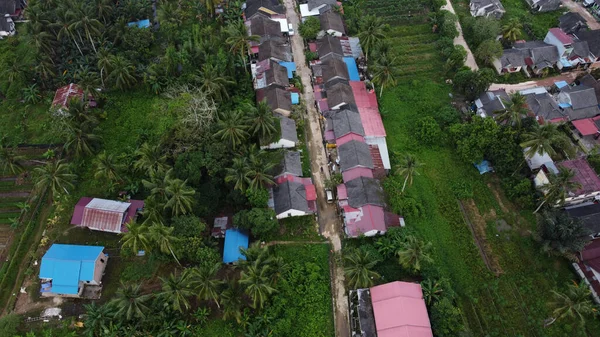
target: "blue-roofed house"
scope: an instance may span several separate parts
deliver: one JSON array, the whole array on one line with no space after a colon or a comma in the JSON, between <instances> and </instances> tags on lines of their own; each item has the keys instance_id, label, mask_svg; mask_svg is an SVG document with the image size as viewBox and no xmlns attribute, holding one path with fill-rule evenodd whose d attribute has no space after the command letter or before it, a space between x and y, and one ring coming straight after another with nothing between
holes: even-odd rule
<instances>
[{"instance_id":1,"label":"blue-roofed house","mask_svg":"<svg viewBox=\"0 0 600 337\"><path fill-rule=\"evenodd\" d=\"M104 247L100 246L66 245L68 244L53 244L43 257L41 263L39 278L41 279L41 295L46 297L59 296L80 298L86 286L100 286L102 277L105 269L108 256L103 253Z\"/></svg>"},{"instance_id":2,"label":"blue-roofed house","mask_svg":"<svg viewBox=\"0 0 600 337\"><path fill-rule=\"evenodd\" d=\"M359 74L357 65L355 60L354 57L343 57L343 59L346 64L348 70L349 76L349 80L352 81L360 81L360 76Z\"/></svg>"},{"instance_id":3,"label":"blue-roofed house","mask_svg":"<svg viewBox=\"0 0 600 337\"><path fill-rule=\"evenodd\" d=\"M132 22L129 22L127 25L130 27L137 27L142 29L143 28L149 28L150 26L150 21L149 19L145 19L143 20L136 21Z\"/></svg>"},{"instance_id":4,"label":"blue-roofed house","mask_svg":"<svg viewBox=\"0 0 600 337\"><path fill-rule=\"evenodd\" d=\"M241 254L240 248L247 249L249 244L249 237L247 233L239 229L228 229L225 234L225 239L223 257L223 263L234 263L241 259L246 260L245 256Z\"/></svg>"},{"instance_id":5,"label":"blue-roofed house","mask_svg":"<svg viewBox=\"0 0 600 337\"><path fill-rule=\"evenodd\" d=\"M293 73L296 72L296 64L293 62L279 61L281 62L278 62L280 65L285 67L287 71L288 77L289 79L293 78Z\"/></svg>"}]
</instances>

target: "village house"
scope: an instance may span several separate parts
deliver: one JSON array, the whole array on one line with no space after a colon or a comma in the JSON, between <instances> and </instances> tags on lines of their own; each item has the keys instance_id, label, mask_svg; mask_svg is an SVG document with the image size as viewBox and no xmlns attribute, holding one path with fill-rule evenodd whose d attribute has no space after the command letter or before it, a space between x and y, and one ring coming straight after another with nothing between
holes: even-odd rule
<instances>
[{"instance_id":1,"label":"village house","mask_svg":"<svg viewBox=\"0 0 600 337\"><path fill-rule=\"evenodd\" d=\"M593 240L591 243L587 244L583 250L577 255L578 261L572 263L573 267L581 278L589 287L592 293L592 297L597 304L600 304L600 300L599 296L600 292L600 240Z\"/></svg>"},{"instance_id":2,"label":"village house","mask_svg":"<svg viewBox=\"0 0 600 337\"><path fill-rule=\"evenodd\" d=\"M365 132L360 117L359 113L346 108L341 110L334 110L326 115L326 128L331 130L330 134L326 134L326 140L329 142L335 142L338 147L352 140L355 140L360 142L364 142L364 138Z\"/></svg>"},{"instance_id":3,"label":"village house","mask_svg":"<svg viewBox=\"0 0 600 337\"><path fill-rule=\"evenodd\" d=\"M363 140L351 140L342 144L338 144L338 154L340 170L345 181L348 181L358 177L365 176L371 178L373 178L372 170L374 166L369 147Z\"/></svg>"},{"instance_id":4,"label":"village house","mask_svg":"<svg viewBox=\"0 0 600 337\"><path fill-rule=\"evenodd\" d=\"M253 83L256 90L273 86L278 87L283 89L289 87L290 83L289 81L287 68L276 62L270 59L269 59L256 63L253 69Z\"/></svg>"},{"instance_id":5,"label":"village house","mask_svg":"<svg viewBox=\"0 0 600 337\"><path fill-rule=\"evenodd\" d=\"M556 46L559 54L559 62L557 62L557 66L560 71L564 68L571 69L581 66L585 66L586 67L596 61L595 56L591 54L587 42L574 39L559 28L551 28L548 32L544 40L545 43Z\"/></svg>"},{"instance_id":6,"label":"village house","mask_svg":"<svg viewBox=\"0 0 600 337\"><path fill-rule=\"evenodd\" d=\"M600 30L580 30L572 34L577 41L583 41L587 42L588 46L593 58L596 62L600 57Z\"/></svg>"},{"instance_id":7,"label":"village house","mask_svg":"<svg viewBox=\"0 0 600 337\"><path fill-rule=\"evenodd\" d=\"M330 9L334 6L339 6L342 4L334 0L310 0L306 3L299 5L301 17L303 22L307 18L311 16L318 16L321 14L321 10L325 11Z\"/></svg>"},{"instance_id":8,"label":"village house","mask_svg":"<svg viewBox=\"0 0 600 337\"><path fill-rule=\"evenodd\" d=\"M560 91L556 97L559 107L561 107L569 117L570 121L575 121L581 119L591 118L600 115L600 111L594 88L589 87L582 85L576 86L566 86L560 89Z\"/></svg>"},{"instance_id":9,"label":"village house","mask_svg":"<svg viewBox=\"0 0 600 337\"><path fill-rule=\"evenodd\" d=\"M317 52L321 60L330 55L334 54L339 57L343 57L344 53L340 39L337 38L330 35L326 35L317 41Z\"/></svg>"},{"instance_id":10,"label":"village house","mask_svg":"<svg viewBox=\"0 0 600 337\"><path fill-rule=\"evenodd\" d=\"M272 111L286 117L289 117L292 111L291 93L280 87L272 85L261 89L256 90L257 103L265 101Z\"/></svg>"},{"instance_id":11,"label":"village house","mask_svg":"<svg viewBox=\"0 0 600 337\"><path fill-rule=\"evenodd\" d=\"M277 37L269 37L261 43L258 47L258 61L262 61L268 59L273 60L277 62L292 62L292 54L291 47L287 40L283 38Z\"/></svg>"},{"instance_id":12,"label":"village house","mask_svg":"<svg viewBox=\"0 0 600 337\"><path fill-rule=\"evenodd\" d=\"M581 30L585 30L588 28L586 20L578 13L574 12L569 12L564 14L559 17L559 28L567 34L573 34Z\"/></svg>"},{"instance_id":13,"label":"village house","mask_svg":"<svg viewBox=\"0 0 600 337\"><path fill-rule=\"evenodd\" d=\"M316 212L316 190L310 178L301 178L290 175L280 179L281 182L276 185L272 190L273 206L277 219L283 219L288 217L309 215Z\"/></svg>"},{"instance_id":14,"label":"village house","mask_svg":"<svg viewBox=\"0 0 600 337\"><path fill-rule=\"evenodd\" d=\"M568 119L568 115L559 106L553 97L549 93L544 90L546 92L540 93L531 93L524 95L526 99L527 108L530 112L530 116L535 117L540 124L547 122L554 123L566 121Z\"/></svg>"},{"instance_id":15,"label":"village house","mask_svg":"<svg viewBox=\"0 0 600 337\"><path fill-rule=\"evenodd\" d=\"M530 7L532 11L537 12L546 12L558 10L561 5L561 1L559 0L525 0Z\"/></svg>"},{"instance_id":16,"label":"village house","mask_svg":"<svg viewBox=\"0 0 600 337\"><path fill-rule=\"evenodd\" d=\"M261 37L283 37L283 33L281 31L279 22L276 21L264 16L255 16L250 20L246 22L247 27L249 25L248 32L249 35L255 35Z\"/></svg>"},{"instance_id":17,"label":"village house","mask_svg":"<svg viewBox=\"0 0 600 337\"><path fill-rule=\"evenodd\" d=\"M329 57L321 63L322 75L322 82L325 83L335 79L339 79L348 81L349 79L348 67L344 61L341 57Z\"/></svg>"},{"instance_id":18,"label":"village house","mask_svg":"<svg viewBox=\"0 0 600 337\"><path fill-rule=\"evenodd\" d=\"M227 229L225 232L225 236L223 252L223 263L228 264L235 264L241 260L246 260L245 254L242 254L241 249L247 249L249 246L249 236L247 231L240 229L234 228L232 229Z\"/></svg>"},{"instance_id":19,"label":"village house","mask_svg":"<svg viewBox=\"0 0 600 337\"><path fill-rule=\"evenodd\" d=\"M506 11L502 4L499 0L471 0L469 6L470 12L473 17L483 17L499 19L503 16Z\"/></svg>"},{"instance_id":20,"label":"village house","mask_svg":"<svg viewBox=\"0 0 600 337\"><path fill-rule=\"evenodd\" d=\"M536 75L541 75L544 70L548 68L554 68L559 60L559 54L556 46L540 41L528 41L526 42L519 42L515 43L513 48L504 50L502 56L498 59L494 60L493 64L498 74L511 73L515 73L523 70L527 76L530 76L530 72Z\"/></svg>"},{"instance_id":21,"label":"village house","mask_svg":"<svg viewBox=\"0 0 600 337\"><path fill-rule=\"evenodd\" d=\"M41 296L46 297L55 297L53 296L80 298L98 298L102 283L102 279L108 258L108 256L103 253L104 247L98 246L66 245L67 244L53 244L42 258L39 275L41 282Z\"/></svg>"},{"instance_id":22,"label":"village house","mask_svg":"<svg viewBox=\"0 0 600 337\"><path fill-rule=\"evenodd\" d=\"M493 119L495 113L503 111L506 109L505 103L510 101L509 97L505 90L501 89L499 90L483 92L474 102L477 114L483 118L488 117L492 117Z\"/></svg>"},{"instance_id":23,"label":"village house","mask_svg":"<svg viewBox=\"0 0 600 337\"><path fill-rule=\"evenodd\" d=\"M597 201L600 199L600 178L589 164L585 158L578 158L578 159L563 161L556 164L559 170L561 168L571 169L574 173L573 182L579 183L581 187L575 190L568 191L568 195L564 202L564 206L567 207ZM537 177L539 181L536 186L545 194L547 191L545 185L549 183L548 178L545 182ZM538 175L545 173L541 170L538 173Z\"/></svg>"},{"instance_id":24,"label":"village house","mask_svg":"<svg viewBox=\"0 0 600 337\"><path fill-rule=\"evenodd\" d=\"M352 90L352 88L347 81L341 80L334 80L329 82L325 83L325 91L327 96L327 102L329 109L333 110L340 109L340 107L347 104L351 104L356 105L356 104Z\"/></svg>"},{"instance_id":25,"label":"village house","mask_svg":"<svg viewBox=\"0 0 600 337\"><path fill-rule=\"evenodd\" d=\"M71 224L81 227L86 227L92 230L102 231L116 233L121 233L127 231L126 224L135 220L139 212L143 211L144 205L144 201L140 200L129 200L125 202L109 200L97 198L82 197L75 206L75 209L71 220Z\"/></svg>"},{"instance_id":26,"label":"village house","mask_svg":"<svg viewBox=\"0 0 600 337\"><path fill-rule=\"evenodd\" d=\"M265 145L261 146L261 149L276 149L287 148L287 149L296 147L298 140L297 133L296 124L294 120L277 114L279 120L280 136L278 140L272 143Z\"/></svg>"},{"instance_id":27,"label":"village house","mask_svg":"<svg viewBox=\"0 0 600 337\"><path fill-rule=\"evenodd\" d=\"M269 17L273 15L281 14L285 14L285 6L281 5L278 0L246 0L244 10L244 15L246 20L250 20L257 16L262 16Z\"/></svg>"},{"instance_id":28,"label":"village house","mask_svg":"<svg viewBox=\"0 0 600 337\"><path fill-rule=\"evenodd\" d=\"M0 0L0 39L6 37L15 35L16 33L15 25L14 20L22 17L23 11L27 4L25 0Z\"/></svg>"},{"instance_id":29,"label":"village house","mask_svg":"<svg viewBox=\"0 0 600 337\"><path fill-rule=\"evenodd\" d=\"M331 9L321 13L319 17L321 26L321 31L318 36L331 35L336 37L340 37L346 34L344 24L341 15L334 11Z\"/></svg>"}]
</instances>

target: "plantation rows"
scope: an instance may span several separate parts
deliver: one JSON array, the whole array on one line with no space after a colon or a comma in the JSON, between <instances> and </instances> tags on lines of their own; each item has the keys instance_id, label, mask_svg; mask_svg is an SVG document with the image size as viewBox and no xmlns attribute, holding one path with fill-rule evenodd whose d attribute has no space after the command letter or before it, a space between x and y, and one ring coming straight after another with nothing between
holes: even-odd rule
<instances>
[{"instance_id":1,"label":"plantation rows","mask_svg":"<svg viewBox=\"0 0 600 337\"><path fill-rule=\"evenodd\" d=\"M402 25L425 22L427 19L426 12L427 14L427 7L422 3L418 1L402 0L384 0L382 1L368 0L365 5L368 10L369 14L372 14L382 18L391 25Z\"/></svg>"}]
</instances>

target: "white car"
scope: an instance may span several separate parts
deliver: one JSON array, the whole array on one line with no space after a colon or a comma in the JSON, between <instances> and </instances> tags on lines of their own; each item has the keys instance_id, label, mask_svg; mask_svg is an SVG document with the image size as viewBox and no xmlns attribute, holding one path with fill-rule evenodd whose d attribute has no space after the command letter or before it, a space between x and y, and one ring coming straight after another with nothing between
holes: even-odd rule
<instances>
[{"instance_id":1,"label":"white car","mask_svg":"<svg viewBox=\"0 0 600 337\"><path fill-rule=\"evenodd\" d=\"M293 36L295 34L292 23L288 23L288 32L289 36Z\"/></svg>"}]
</instances>

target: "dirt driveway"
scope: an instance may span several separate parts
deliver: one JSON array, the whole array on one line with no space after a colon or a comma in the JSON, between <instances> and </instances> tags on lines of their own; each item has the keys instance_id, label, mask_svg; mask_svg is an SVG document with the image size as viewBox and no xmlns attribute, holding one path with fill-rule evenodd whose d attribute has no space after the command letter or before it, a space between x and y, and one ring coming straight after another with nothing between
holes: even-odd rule
<instances>
[{"instance_id":1,"label":"dirt driveway","mask_svg":"<svg viewBox=\"0 0 600 337\"><path fill-rule=\"evenodd\" d=\"M592 30L600 29L600 24L582 5L571 0L561 0L564 6L572 12L576 12L580 14L586 21L588 25L588 27Z\"/></svg>"},{"instance_id":2,"label":"dirt driveway","mask_svg":"<svg viewBox=\"0 0 600 337\"><path fill-rule=\"evenodd\" d=\"M456 27L460 35L454 39L454 45L460 45L464 47L467 53L467 58L464 64L469 67L471 70L475 71L479 69L476 63L474 56L466 42L464 38L462 29L458 20L456 21ZM456 14L454 9L450 1L451 0L446 0L446 5L441 8L447 10L452 13Z\"/></svg>"}]
</instances>

